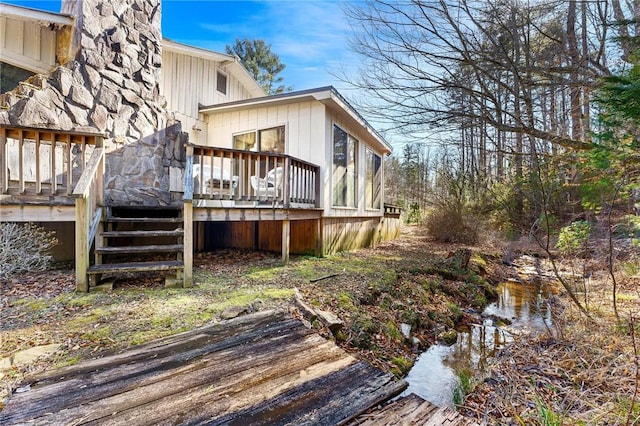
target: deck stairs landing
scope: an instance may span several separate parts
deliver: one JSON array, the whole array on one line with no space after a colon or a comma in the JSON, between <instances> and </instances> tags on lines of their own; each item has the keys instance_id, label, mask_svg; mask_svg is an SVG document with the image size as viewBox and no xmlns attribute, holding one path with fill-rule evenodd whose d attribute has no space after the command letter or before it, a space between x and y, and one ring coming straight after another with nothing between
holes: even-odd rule
<instances>
[{"instance_id":1,"label":"deck stairs landing","mask_svg":"<svg viewBox=\"0 0 640 426\"><path fill-rule=\"evenodd\" d=\"M183 216L181 208L164 207L160 208L106 207L95 238L95 263L89 267L87 272L90 278L90 289L110 289L115 279L125 274L153 271L165 271L165 287L183 286L183 276L184 264L183 260L184 242Z\"/></svg>"}]
</instances>

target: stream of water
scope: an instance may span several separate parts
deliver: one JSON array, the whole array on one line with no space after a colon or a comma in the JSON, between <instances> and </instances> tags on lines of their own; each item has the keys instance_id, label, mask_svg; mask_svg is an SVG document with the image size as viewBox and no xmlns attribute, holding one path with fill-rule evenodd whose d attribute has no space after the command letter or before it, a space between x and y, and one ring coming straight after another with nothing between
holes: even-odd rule
<instances>
[{"instance_id":1,"label":"stream of water","mask_svg":"<svg viewBox=\"0 0 640 426\"><path fill-rule=\"evenodd\" d=\"M487 306L482 315L482 323L459 331L456 343L452 346L434 345L421 355L405 379L410 384L404 394L414 393L438 406L453 406L453 392L459 381L456 371L465 370L478 374L484 371L490 358L494 356L500 348L514 340L513 335L544 331L551 323L551 311L547 302L549 295L543 286L512 282L504 282L497 287L499 297L497 301ZM498 326L494 323L494 319L508 319L512 324Z\"/></svg>"}]
</instances>

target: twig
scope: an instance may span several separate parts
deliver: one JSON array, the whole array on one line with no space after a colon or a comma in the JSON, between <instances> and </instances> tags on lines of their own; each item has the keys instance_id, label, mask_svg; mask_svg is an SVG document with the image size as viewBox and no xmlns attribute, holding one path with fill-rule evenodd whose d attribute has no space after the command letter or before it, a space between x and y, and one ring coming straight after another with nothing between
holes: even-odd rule
<instances>
[{"instance_id":1,"label":"twig","mask_svg":"<svg viewBox=\"0 0 640 426\"><path fill-rule=\"evenodd\" d=\"M309 282L312 283L313 283L330 278L335 277L344 273L345 272L344 268L343 271L338 273L335 273L324 276L318 278L310 279Z\"/></svg>"},{"instance_id":2,"label":"twig","mask_svg":"<svg viewBox=\"0 0 640 426\"><path fill-rule=\"evenodd\" d=\"M638 350L636 341L635 336L635 320L633 316L634 315L630 315L629 324L632 343L634 354L635 380L634 392L631 401L626 421L626 426L630 425L632 415L634 411L634 407L637 397L639 389L640 383L640 368L638 354Z\"/></svg>"}]
</instances>

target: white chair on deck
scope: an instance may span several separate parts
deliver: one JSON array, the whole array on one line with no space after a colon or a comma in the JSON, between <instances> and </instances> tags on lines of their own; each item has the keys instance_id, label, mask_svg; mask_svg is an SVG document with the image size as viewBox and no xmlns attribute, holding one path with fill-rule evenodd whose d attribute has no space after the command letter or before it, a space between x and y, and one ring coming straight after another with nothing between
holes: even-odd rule
<instances>
[{"instance_id":1,"label":"white chair on deck","mask_svg":"<svg viewBox=\"0 0 640 426\"><path fill-rule=\"evenodd\" d=\"M250 181L254 191L257 196L260 197L272 198L274 199L278 197L281 190L284 171L282 167L277 167L268 171L264 179L257 176L250 176Z\"/></svg>"}]
</instances>

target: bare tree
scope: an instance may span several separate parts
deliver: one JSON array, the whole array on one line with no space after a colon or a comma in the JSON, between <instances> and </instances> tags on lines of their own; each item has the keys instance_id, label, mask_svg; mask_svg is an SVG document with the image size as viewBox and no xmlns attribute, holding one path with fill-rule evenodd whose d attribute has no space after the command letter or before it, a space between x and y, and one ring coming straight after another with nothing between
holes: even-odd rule
<instances>
[{"instance_id":1,"label":"bare tree","mask_svg":"<svg viewBox=\"0 0 640 426\"><path fill-rule=\"evenodd\" d=\"M363 59L359 77L347 81L372 95L361 106L391 129L410 133L445 126L458 130L463 117L469 122L481 122L497 131L516 135L514 151L519 154L525 147L523 136L527 136L530 144L538 140L572 149L582 149L591 147L587 132L588 100L589 90L601 76L608 75L606 28L611 17L605 1L591 2L584 1L521 2L514 0L411 0L399 1L372 0L361 3L351 3L345 9L356 30L351 46ZM556 124L551 125L543 114L553 107ZM496 135L496 150L504 149L504 135ZM538 98L543 93L554 93L544 99L554 105L543 105ZM456 99L456 95L468 104L463 107ZM626 7L620 14L629 13L633 7ZM570 105L561 104L568 97Z\"/></svg>"}]
</instances>

